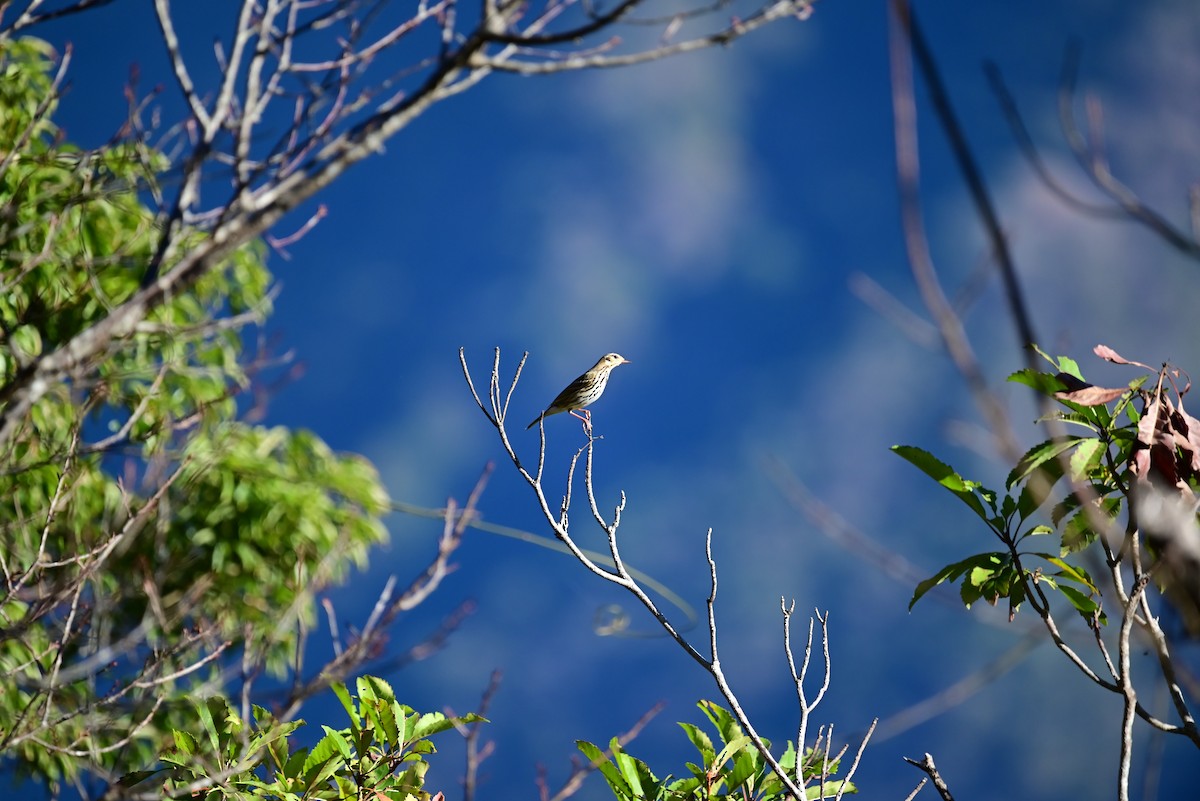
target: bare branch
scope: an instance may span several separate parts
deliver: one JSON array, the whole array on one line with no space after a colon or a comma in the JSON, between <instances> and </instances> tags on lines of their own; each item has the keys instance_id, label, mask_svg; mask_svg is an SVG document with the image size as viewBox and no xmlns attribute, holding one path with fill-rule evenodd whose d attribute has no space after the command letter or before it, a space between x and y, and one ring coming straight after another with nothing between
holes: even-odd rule
<instances>
[{"instance_id":1,"label":"bare branch","mask_svg":"<svg viewBox=\"0 0 1200 801\"><path fill-rule=\"evenodd\" d=\"M1103 145L1099 103L1093 97L1086 100L1091 119L1091 141L1081 132L1075 118L1074 105L1078 77L1079 47L1070 47L1064 62L1059 93L1059 111L1060 123L1070 147L1085 172L1097 186L1121 208L1128 217L1140 223L1158 236L1169 245L1190 258L1200 258L1200 241L1178 229L1163 217L1143 203L1136 194L1112 175Z\"/></svg>"},{"instance_id":2,"label":"bare branch","mask_svg":"<svg viewBox=\"0 0 1200 801\"><path fill-rule=\"evenodd\" d=\"M931 754L926 753L923 760L918 761L904 756L905 761L917 767L927 774L943 801L953 801L953 797L947 785L940 775L935 764Z\"/></svg>"}]
</instances>

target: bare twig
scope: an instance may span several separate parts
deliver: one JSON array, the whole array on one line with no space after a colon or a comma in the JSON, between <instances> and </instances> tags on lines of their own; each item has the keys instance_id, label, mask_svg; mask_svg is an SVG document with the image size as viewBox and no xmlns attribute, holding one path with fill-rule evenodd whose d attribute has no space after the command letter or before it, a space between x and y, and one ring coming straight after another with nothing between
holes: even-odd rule
<instances>
[{"instance_id":1,"label":"bare twig","mask_svg":"<svg viewBox=\"0 0 1200 801\"><path fill-rule=\"evenodd\" d=\"M921 761L918 761L904 756L905 761L917 767L927 774L943 801L953 801L953 797L949 788L938 771L931 754L926 753Z\"/></svg>"},{"instance_id":2,"label":"bare twig","mask_svg":"<svg viewBox=\"0 0 1200 801\"><path fill-rule=\"evenodd\" d=\"M586 426L587 443L572 458L567 474L567 491L557 514L550 507L541 479L546 447L544 420L540 437L539 469L536 476L528 472L515 452L503 422L505 407L515 388L515 378L504 397L502 405L499 380L500 364L499 349L496 349L491 374L489 403L485 405L472 380L464 349L460 348L459 357L464 377L478 407L496 428L502 445L514 466L532 490L545 520L551 527L557 539L565 545L575 559L600 578L622 587L633 595L683 651L707 671L745 734L789 792L799 797L803 791L780 765L755 729L725 677L719 658L716 617L717 567L712 555L712 530L707 531L705 546L710 575L710 591L707 603L708 615L709 657L705 657L679 632L629 572L620 556L616 536L625 502L624 496L615 507L612 522L606 522L595 500L592 475L594 448L598 440ZM570 488L580 454L585 454L584 482L593 519L607 534L614 565L611 571L600 566L578 547L570 533L567 513L570 505Z\"/></svg>"},{"instance_id":3,"label":"bare twig","mask_svg":"<svg viewBox=\"0 0 1200 801\"><path fill-rule=\"evenodd\" d=\"M1175 227L1161 215L1146 205L1136 194L1117 179L1110 170L1106 152L1101 142L1103 130L1099 121L1100 104L1093 97L1086 100L1090 115L1090 141L1078 127L1074 109L1078 76L1079 46L1071 46L1065 56L1059 91L1059 111L1060 123L1068 144L1083 169L1097 187L1116 203L1128 218L1140 223L1178 251L1193 259L1200 258L1200 241Z\"/></svg>"}]
</instances>

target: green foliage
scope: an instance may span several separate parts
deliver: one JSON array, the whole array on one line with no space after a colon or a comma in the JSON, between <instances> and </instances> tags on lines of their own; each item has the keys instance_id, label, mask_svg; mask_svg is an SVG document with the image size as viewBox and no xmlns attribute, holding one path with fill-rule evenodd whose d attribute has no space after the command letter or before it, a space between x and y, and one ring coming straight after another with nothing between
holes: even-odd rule
<instances>
[{"instance_id":1,"label":"green foliage","mask_svg":"<svg viewBox=\"0 0 1200 801\"><path fill-rule=\"evenodd\" d=\"M706 730L689 723L679 723L700 757L697 763L687 763L687 770L691 775L676 780L671 776L659 779L645 763L626 752L615 737L609 744L610 758L601 748L587 741L578 741L577 746L587 759L599 769L617 801L698 801L710 799L736 799L762 801L791 798L788 791L728 711L711 701L701 701L698 705L719 737L719 750ZM840 793L857 793L853 783L831 779L839 769L839 760L825 761L825 755L808 749L804 757L800 772L807 799L831 798ZM790 743L778 762L791 777L796 775L796 752L794 744ZM808 787L815 780L816 786Z\"/></svg>"},{"instance_id":2,"label":"green foliage","mask_svg":"<svg viewBox=\"0 0 1200 801\"><path fill-rule=\"evenodd\" d=\"M101 355L46 390L0 453L0 579L0 759L20 773L55 786L88 770L119 773L152 762L168 743L182 749L179 732L200 731L189 697L199 686L220 705L231 663L282 674L296 663L295 651L315 613L315 593L365 561L369 546L384 539L388 498L373 467L360 457L337 454L312 433L251 425L238 419L239 401L258 368L245 351L244 329L269 315L271 278L261 244L239 248L218 268L150 312L135 329L118 335ZM0 195L6 202L0 213L0 402L36 361L86 335L136 293L159 244L159 221L143 201L167 160L137 140L85 153L60 140L52 121L52 52L46 44L30 39L2 44L0 59ZM208 756L229 768L225 747L205 740ZM199 243L205 233L189 230L185 240ZM213 712L216 730L230 733ZM258 732L258 716L243 726Z\"/></svg>"},{"instance_id":3,"label":"green foliage","mask_svg":"<svg viewBox=\"0 0 1200 801\"><path fill-rule=\"evenodd\" d=\"M186 797L202 791L207 800L282 799L313 801L369 797L380 800L425 801L433 796L423 788L429 766L423 757L435 752L431 737L456 727L487 722L476 714L450 718L439 713L421 714L396 701L392 688L384 680L366 675L358 679L354 696L342 682L332 686L347 714L350 726L337 730L323 725L324 736L311 748L292 748L291 738L305 726L304 721L278 722L267 710L254 705L251 720L243 720L224 698L212 697L192 704L186 728L172 730L172 743L160 754L164 768L127 773L119 782L124 788L153 783L168 797Z\"/></svg>"},{"instance_id":4,"label":"green foliage","mask_svg":"<svg viewBox=\"0 0 1200 801\"><path fill-rule=\"evenodd\" d=\"M1106 623L1097 585L1085 569L1068 559L1093 545L1103 534L1119 530L1119 517L1128 505L1127 496L1138 474L1135 462L1147 439L1138 429L1144 418L1131 401L1142 397L1145 408L1161 402L1161 397L1142 389L1148 377L1141 376L1121 388L1103 388L1087 383L1074 359L1042 355L1056 372L1018 371L1008 380L1030 387L1055 401L1061 408L1051 418L1085 433L1053 437L1034 446L1018 460L1005 481L1005 496L965 477L924 450L908 446L895 446L892 450L929 475L968 506L999 541L1002 550L978 553L946 566L917 586L909 608L930 590L945 582L960 582L960 595L967 608L980 598L994 604L1006 598L1014 615L1033 587L1053 588L1088 621ZM1057 552L1026 548L1031 538L1058 535ZM1056 491L1060 494L1049 513L1049 526L1038 512ZM1129 364L1101 346L1096 353L1112 361ZM1055 490L1065 475L1071 479L1065 490Z\"/></svg>"}]
</instances>

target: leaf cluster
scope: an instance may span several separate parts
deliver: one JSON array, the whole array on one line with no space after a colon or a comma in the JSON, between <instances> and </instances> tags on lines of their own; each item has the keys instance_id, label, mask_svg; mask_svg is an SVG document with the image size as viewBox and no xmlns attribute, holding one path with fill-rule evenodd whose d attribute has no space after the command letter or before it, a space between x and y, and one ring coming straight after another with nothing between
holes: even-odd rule
<instances>
[{"instance_id":1,"label":"leaf cluster","mask_svg":"<svg viewBox=\"0 0 1200 801\"><path fill-rule=\"evenodd\" d=\"M372 465L360 457L335 453L313 433L250 424L240 418L257 374L271 365L264 355L247 352L247 328L262 323L271 308L271 278L260 243L235 249L222 265L151 311L132 330L110 331L107 346L41 395L0 451L0 757L22 774L54 783L152 761L190 714L187 698L201 685L207 695L225 692L235 676L265 670L278 676L297 664L295 651L315 613L315 593L365 561L369 546L384 539L389 500ZM11 387L39 361L98 333L112 309L136 295L158 246L163 224L144 202L167 160L134 139L86 153L63 141L50 119L54 106L51 49L35 39L4 42L0 57L0 249L0 415ZM207 234L186 229L182 242L201 243Z\"/></svg>"},{"instance_id":2,"label":"leaf cluster","mask_svg":"<svg viewBox=\"0 0 1200 801\"><path fill-rule=\"evenodd\" d=\"M216 696L194 703L189 728L172 730L173 743L162 755L163 768L126 774L118 783L125 788L149 787L157 783L164 797L202 797L207 801L273 798L294 801L319 801L370 797L384 801L427 801L433 796L424 789L429 764L424 758L436 750L430 738L453 728L487 722L475 713L451 718L439 713L422 714L398 702L390 685L378 677L364 676L356 680L355 695L340 681L332 686L346 713L350 724L340 730L322 725L324 735L311 748L292 746L306 724L303 720L280 722L261 706L254 706L250 720L243 720L224 698Z\"/></svg>"},{"instance_id":3,"label":"leaf cluster","mask_svg":"<svg viewBox=\"0 0 1200 801\"><path fill-rule=\"evenodd\" d=\"M1007 475L1003 495L963 476L928 452L911 446L896 446L892 449L965 503L1000 542L1002 549L979 553L947 565L917 586L909 608L934 587L945 582L959 582L961 598L966 607L981 599L993 604L1005 598L1014 616L1034 586L1053 588L1090 622L1106 623L1100 590L1088 571L1073 558L1100 542L1110 565L1121 559L1123 540L1138 530L1136 516L1130 513L1135 494L1148 486L1162 487L1190 501L1200 486L1200 422L1184 412L1183 399L1191 383L1179 384L1180 372L1166 366L1158 371L1124 359L1111 349L1100 345L1094 351L1109 362L1140 367L1148 371L1121 387L1099 387L1086 381L1074 359L1042 355L1054 371L1020 370L1008 379L1031 388L1058 407L1039 420L1066 429L1029 449ZM1034 538L1057 536L1059 546L1053 550L1029 548ZM1157 372L1156 386L1146 386ZM1053 499L1048 512L1040 511Z\"/></svg>"},{"instance_id":4,"label":"leaf cluster","mask_svg":"<svg viewBox=\"0 0 1200 801\"><path fill-rule=\"evenodd\" d=\"M601 772L617 801L694 801L731 798L760 801L790 798L786 788L728 711L712 701L702 701L697 704L718 736L718 744L704 728L685 722L679 724L699 755L699 761L686 763L688 775L677 779L670 775L660 779L646 763L628 753L616 737L610 742L608 753L588 741L577 741L578 750ZM829 798L858 791L851 782L832 779L840 767L840 760L828 758L823 751L806 749L798 774L796 745L790 742L778 762L790 774L799 776L807 799Z\"/></svg>"}]
</instances>

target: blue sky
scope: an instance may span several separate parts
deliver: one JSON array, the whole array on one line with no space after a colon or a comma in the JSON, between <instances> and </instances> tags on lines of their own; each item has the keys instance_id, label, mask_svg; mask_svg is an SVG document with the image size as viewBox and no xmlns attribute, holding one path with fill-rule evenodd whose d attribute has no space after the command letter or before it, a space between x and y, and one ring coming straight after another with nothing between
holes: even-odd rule
<instances>
[{"instance_id":1,"label":"blue sky","mask_svg":"<svg viewBox=\"0 0 1200 801\"><path fill-rule=\"evenodd\" d=\"M335 447L371 457L395 499L432 507L466 495L484 462L503 459L497 439L468 396L456 360L461 345L482 382L498 345L508 371L527 349L531 355L513 402L522 456L536 455L537 435L522 428L568 381L609 350L629 357L594 410L601 507L628 493L622 535L625 557L702 609L708 587L702 547L710 526L721 577L718 618L729 679L763 733L778 743L794 735L795 706L781 654L779 597L831 612L833 687L816 717L849 736L940 690L1015 645L1033 619L927 601L906 612L911 590L827 539L783 497L764 464L780 462L849 523L926 572L990 545L985 532L934 486L886 450L897 442L919 445L998 485L1007 468L970 447L980 420L943 354L909 337L850 291L856 275L866 276L915 309L917 301L900 239L894 175L885 4L824 0L809 21L778 24L729 48L627 70L532 78L498 76L432 110L319 197L329 215L272 267L284 288L269 326L307 367L272 403L268 422L313 429ZM999 64L1049 162L1065 182L1090 195L1058 134L1055 90L1065 46L1073 36L1083 44L1082 85L1102 101L1113 169L1149 201L1182 225L1199 155L1193 99L1200 90L1200 15L1191 2L920 3L927 32L1009 233L1043 346L1079 358L1086 375L1129 380L1089 356L1098 341L1148 363L1169 359L1195 373L1197 270L1135 225L1082 218L1049 195L1019 155L980 68L984 58ZM700 721L693 703L718 693L684 654L661 637L600 637L590 628L597 609L621 602L639 633L653 631L649 617L560 554L473 531L441 593L397 629L395 647L417 641L466 598L480 605L441 654L388 677L413 707L472 709L493 668L505 671L488 732L497 744L484 791L497 798L533 794L536 764L561 781L577 737L604 743L661 698L670 706L630 749L661 773L681 771L690 754L674 720ZM871 797L902 798L921 777L899 758L932 752L958 797L1046 799L1111 796L1120 707L1047 647L951 711L868 748L857 780ZM171 96L149 4L120 3L36 32L75 47L71 90L58 119L73 140L96 145L121 122L122 84L132 62ZM934 257L952 291L987 264L987 244L929 115L921 120L924 201ZM332 595L344 623L363 620L389 573L407 579L434 550L436 524L395 515L390 545L374 553L369 571ZM968 328L995 386L1022 363L994 280L967 314ZM546 534L528 489L502 460L480 505L487 520ZM548 419L550 498L582 433L568 416ZM1200 779L1196 754L1168 745L1162 798ZM192 5L184 32L200 53L228 21ZM1033 407L1016 387L1004 390L1031 444ZM454 797L458 749L447 741L437 778ZM336 724L334 706L308 711L309 721ZM578 532L583 544L599 546L599 532ZM607 797L597 781L581 797Z\"/></svg>"}]
</instances>

